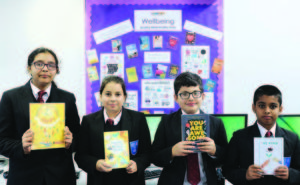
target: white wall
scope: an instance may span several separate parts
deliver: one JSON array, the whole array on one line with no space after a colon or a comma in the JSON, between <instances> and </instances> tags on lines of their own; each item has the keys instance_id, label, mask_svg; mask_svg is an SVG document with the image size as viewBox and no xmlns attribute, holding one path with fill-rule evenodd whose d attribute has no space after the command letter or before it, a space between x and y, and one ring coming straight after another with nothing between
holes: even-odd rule
<instances>
[{"instance_id":1,"label":"white wall","mask_svg":"<svg viewBox=\"0 0 300 185\"><path fill-rule=\"evenodd\" d=\"M40 46L48 47L54 50L61 62L60 66L61 72L55 79L59 87L72 92L76 95L80 117L85 114L85 86L84 53L85 47L84 36L84 23L85 9L84 0L19 0L0 0L0 77L1 81L0 90L0 97L5 90L25 84L30 78L26 70L27 58L30 52Z\"/></svg>"},{"instance_id":2,"label":"white wall","mask_svg":"<svg viewBox=\"0 0 300 185\"><path fill-rule=\"evenodd\" d=\"M267 83L273 84L279 87L283 94L283 98L284 114L300 114L299 102L300 104L299 95L300 89L298 81L300 78L300 61L299 57L300 41L300 22L299 24L300 13L299 9L300 5L300 0L290 0L286 1L282 0L225 0L224 7L225 62L224 101L224 113L248 113L250 123L255 122L255 117L251 110L253 94L256 88L261 85Z\"/></svg>"},{"instance_id":3,"label":"white wall","mask_svg":"<svg viewBox=\"0 0 300 185\"><path fill-rule=\"evenodd\" d=\"M299 113L299 99L297 95L300 90L297 81L300 77L300 62L298 57L300 41L300 27L299 23L300 13L298 9L300 5L300 0L291 0L287 1L281 0L224 0L225 57L224 108L224 113L248 113L250 117L249 121L253 122L255 118L251 110L252 97L255 89L261 84L270 83L277 85L283 92L284 113ZM56 78L58 85L67 90L75 93L80 116L85 115L85 102L84 39L84 15L84 0L0 0L0 76L1 80L0 95L6 90L24 84L29 78L26 69L27 56L35 47L45 46L53 49L58 55L61 61L61 73Z\"/></svg>"}]
</instances>

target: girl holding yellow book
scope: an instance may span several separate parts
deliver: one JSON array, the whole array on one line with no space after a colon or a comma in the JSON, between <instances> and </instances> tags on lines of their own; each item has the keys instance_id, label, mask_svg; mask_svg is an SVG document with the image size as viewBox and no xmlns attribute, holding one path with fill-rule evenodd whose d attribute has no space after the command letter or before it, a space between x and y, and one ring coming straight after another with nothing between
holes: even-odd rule
<instances>
[{"instance_id":1,"label":"girl holding yellow book","mask_svg":"<svg viewBox=\"0 0 300 185\"><path fill-rule=\"evenodd\" d=\"M77 137L79 130L79 118L77 108L75 102L75 96L71 93L58 88L53 80L59 72L59 68L57 56L52 50L42 47L34 50L28 57L27 70L31 78L26 84L3 93L0 104L0 154L9 158L9 172L7 185L76 185L76 180L75 171L72 158L72 153L74 149L74 141ZM56 103L63 104L65 108L62 112L63 116L57 116L56 112L50 111L49 107L44 111L40 108L41 113L38 118L39 122L46 124L55 123L56 119L60 117L65 118L57 122L62 122L64 130L60 131L54 129L47 137L56 137L56 133L61 132L63 140L54 142L61 144L59 148L44 147L40 148L34 147L33 142L38 138L41 133L35 133L33 129L29 129L32 122L30 114L30 104L36 104L38 103ZM47 132L46 126L41 132ZM50 114L42 114L46 112Z\"/></svg>"},{"instance_id":2,"label":"girl holding yellow book","mask_svg":"<svg viewBox=\"0 0 300 185\"><path fill-rule=\"evenodd\" d=\"M138 112L124 108L123 105L127 95L124 82L122 78L115 76L109 76L103 79L100 89L100 99L102 104L102 108L100 111L84 116L82 120L78 151L75 156L75 159L79 167L88 173L88 185L101 184L120 185L141 185L145 184L144 175L144 170L150 164L149 159L149 155L151 148L150 133L143 113Z\"/></svg>"}]
</instances>

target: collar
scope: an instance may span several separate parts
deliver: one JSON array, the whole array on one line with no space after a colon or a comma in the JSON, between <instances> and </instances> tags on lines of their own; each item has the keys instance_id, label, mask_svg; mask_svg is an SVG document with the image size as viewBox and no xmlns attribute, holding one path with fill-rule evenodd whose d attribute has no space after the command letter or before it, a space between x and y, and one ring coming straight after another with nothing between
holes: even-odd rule
<instances>
[{"instance_id":1,"label":"collar","mask_svg":"<svg viewBox=\"0 0 300 185\"><path fill-rule=\"evenodd\" d=\"M263 127L258 121L257 123L258 127L262 138L263 137L264 137L268 130ZM276 125L277 125L276 122L275 123L271 129L270 128L271 133L272 131L273 137L275 137Z\"/></svg>"},{"instance_id":2,"label":"collar","mask_svg":"<svg viewBox=\"0 0 300 185\"><path fill-rule=\"evenodd\" d=\"M188 115L183 109L182 110L182 115ZM200 109L195 113L196 114L200 114Z\"/></svg>"},{"instance_id":3,"label":"collar","mask_svg":"<svg viewBox=\"0 0 300 185\"><path fill-rule=\"evenodd\" d=\"M36 100L38 97L38 92L40 91L42 91L31 82L33 81L30 81L30 85L32 90L32 92ZM43 98L43 99L45 103L48 99L50 95L52 84L52 83L46 88L48 89L45 89L46 94L42 96L44 97Z\"/></svg>"},{"instance_id":4,"label":"collar","mask_svg":"<svg viewBox=\"0 0 300 185\"><path fill-rule=\"evenodd\" d=\"M114 125L117 125L120 121L122 114L122 108L120 112L115 118L110 118L111 119L115 120L114 121ZM104 118L106 124L107 119L109 119L109 116L107 115L106 111L105 107L103 112L104 114Z\"/></svg>"}]
</instances>

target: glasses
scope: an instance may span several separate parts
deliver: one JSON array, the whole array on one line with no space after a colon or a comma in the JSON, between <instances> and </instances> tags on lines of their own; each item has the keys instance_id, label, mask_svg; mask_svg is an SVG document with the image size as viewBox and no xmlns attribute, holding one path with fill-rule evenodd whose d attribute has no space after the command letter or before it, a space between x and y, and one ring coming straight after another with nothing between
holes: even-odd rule
<instances>
[{"instance_id":1,"label":"glasses","mask_svg":"<svg viewBox=\"0 0 300 185\"><path fill-rule=\"evenodd\" d=\"M202 92L200 91L195 91L191 93L187 92L179 93L179 96L183 99L189 99L190 95L192 95L194 99L195 98L200 98L202 94Z\"/></svg>"},{"instance_id":2,"label":"glasses","mask_svg":"<svg viewBox=\"0 0 300 185\"><path fill-rule=\"evenodd\" d=\"M33 63L36 69L41 70L46 66L47 66L48 70L53 71L57 69L57 65L55 63L51 63L47 64L40 62L35 62Z\"/></svg>"}]
</instances>

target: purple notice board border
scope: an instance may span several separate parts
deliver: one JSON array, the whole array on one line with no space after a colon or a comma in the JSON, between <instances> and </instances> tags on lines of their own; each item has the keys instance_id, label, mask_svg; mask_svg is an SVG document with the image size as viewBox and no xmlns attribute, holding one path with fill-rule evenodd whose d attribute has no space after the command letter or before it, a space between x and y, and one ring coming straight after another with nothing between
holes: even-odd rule
<instances>
[{"instance_id":1,"label":"purple notice board border","mask_svg":"<svg viewBox=\"0 0 300 185\"><path fill-rule=\"evenodd\" d=\"M86 0L86 19L85 23L86 31L86 50L91 49L92 43L91 20L92 9L92 5L212 5L217 6L217 27L218 31L223 32L223 0L163 0L165 1L159 0ZM223 83L224 74L223 69L219 75L218 73L217 84L217 92L215 100L215 114L223 113L223 89L224 81ZM91 84L86 74L86 113L88 114L94 112L92 105L93 103L92 101L95 99L92 90ZM217 58L224 59L224 48L223 50L224 42L223 38L218 44ZM90 66L86 58L86 68Z\"/></svg>"}]
</instances>

